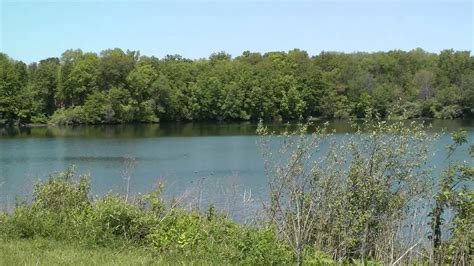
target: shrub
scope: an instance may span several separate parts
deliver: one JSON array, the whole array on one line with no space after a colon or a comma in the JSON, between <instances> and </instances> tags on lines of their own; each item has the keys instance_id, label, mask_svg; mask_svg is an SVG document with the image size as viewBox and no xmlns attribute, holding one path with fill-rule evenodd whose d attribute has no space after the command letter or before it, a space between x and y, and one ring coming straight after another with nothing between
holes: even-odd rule
<instances>
[{"instance_id":1,"label":"shrub","mask_svg":"<svg viewBox=\"0 0 474 266\"><path fill-rule=\"evenodd\" d=\"M469 187L474 180L474 168L466 162L453 161L449 161L449 165L442 174L439 180L439 192L434 197L435 205L430 213L431 219L430 223L431 229L430 237L433 245L433 254L434 262L438 264L445 263L455 265L468 265L472 257L472 246L474 242L474 193ZM446 146L448 153L447 160L460 147L468 142L468 136L466 131L460 130L452 134L452 144ZM450 231L450 238L443 239L442 234L447 233L442 230L446 225ZM445 212L450 212L450 217L442 217Z\"/></svg>"},{"instance_id":2,"label":"shrub","mask_svg":"<svg viewBox=\"0 0 474 266\"><path fill-rule=\"evenodd\" d=\"M77 181L74 180L75 176L75 169L72 167L63 172L58 173L49 176L47 182L37 184L33 192L34 198L33 207L53 211L59 213L68 213L83 210L90 206L89 194L90 186L87 176L79 176Z\"/></svg>"},{"instance_id":3,"label":"shrub","mask_svg":"<svg viewBox=\"0 0 474 266\"><path fill-rule=\"evenodd\" d=\"M40 115L32 116L31 118L31 122L37 124L46 124L48 122L48 118L43 114L38 114Z\"/></svg>"},{"instance_id":4,"label":"shrub","mask_svg":"<svg viewBox=\"0 0 474 266\"><path fill-rule=\"evenodd\" d=\"M151 253L165 257L182 257L192 260L250 264L279 264L291 262L293 258L288 246L279 240L274 229L270 227L251 227L240 225L221 213L217 212L212 208L205 214L167 206L166 202L161 197L162 186L150 193L130 202L117 195L110 194L98 199L92 200L89 196L90 187L87 176L76 176L73 167L63 172L50 175L46 181L35 186L33 193L34 197L32 203L18 205L12 213L1 213L0 218L0 236L11 239L20 238L37 238L52 239L91 246L102 246L110 248L117 248L123 246L135 246L150 249Z\"/></svg>"},{"instance_id":5,"label":"shrub","mask_svg":"<svg viewBox=\"0 0 474 266\"><path fill-rule=\"evenodd\" d=\"M90 201L88 197L89 189L89 183L86 176L77 177L78 181L74 181L75 175L74 168L70 168L63 172L51 175L45 183L38 183L35 187L33 192L34 198L31 205L23 204L18 205L12 214L7 217L7 230L9 235L15 236L21 238L31 238L36 236L47 237L58 239L70 239L80 236L80 226L90 208Z\"/></svg>"},{"instance_id":6,"label":"shrub","mask_svg":"<svg viewBox=\"0 0 474 266\"><path fill-rule=\"evenodd\" d=\"M92 223L98 234L91 237L98 243L106 242L105 240L112 238L121 239L138 243L145 240L145 238L149 233L152 227L154 227L158 220L151 213L145 212L130 203L124 202L120 196L116 195L108 195L96 201L90 214L89 220Z\"/></svg>"},{"instance_id":7,"label":"shrub","mask_svg":"<svg viewBox=\"0 0 474 266\"><path fill-rule=\"evenodd\" d=\"M30 238L34 236L39 229L35 226L35 220L30 209L26 206L17 206L12 214L7 216L3 218L1 229L1 234L2 232L3 237L14 238Z\"/></svg>"},{"instance_id":8,"label":"shrub","mask_svg":"<svg viewBox=\"0 0 474 266\"><path fill-rule=\"evenodd\" d=\"M213 219L209 220L195 212L177 211L170 215L151 233L149 237L152 244L158 251L166 253L175 253L189 258L198 259L209 259L210 254L217 261L229 263L236 263L256 265L280 264L291 262L293 258L289 247L278 239L275 231L271 227L251 228L239 225L223 215L218 215Z\"/></svg>"},{"instance_id":9,"label":"shrub","mask_svg":"<svg viewBox=\"0 0 474 266\"><path fill-rule=\"evenodd\" d=\"M270 198L265 207L269 221L277 227L280 235L291 247L298 263L304 261L304 251L309 245L333 255L340 262L352 259L375 259L389 263L401 256L412 246L414 237L408 239L402 232L405 227L414 228L418 225L410 219L418 210L418 202L429 197L431 189L431 178L428 174L426 164L431 137L424 130L423 125L406 124L402 121L387 122L383 121L373 122L366 121L352 136L337 140L324 128L316 128L312 134L308 135L309 125L299 125L295 131L284 131L282 135L276 136L260 124L258 131L261 136L259 140L269 178Z\"/></svg>"},{"instance_id":10,"label":"shrub","mask_svg":"<svg viewBox=\"0 0 474 266\"><path fill-rule=\"evenodd\" d=\"M50 124L65 125L69 125L80 124L85 122L83 111L83 108L79 106L75 107L67 108L61 108L55 111L54 113L50 118L49 122Z\"/></svg>"},{"instance_id":11,"label":"shrub","mask_svg":"<svg viewBox=\"0 0 474 266\"><path fill-rule=\"evenodd\" d=\"M462 114L462 110L460 106L458 105L449 105L443 107L440 112L436 112L435 114L435 118L444 119L452 119L459 118Z\"/></svg>"}]
</instances>

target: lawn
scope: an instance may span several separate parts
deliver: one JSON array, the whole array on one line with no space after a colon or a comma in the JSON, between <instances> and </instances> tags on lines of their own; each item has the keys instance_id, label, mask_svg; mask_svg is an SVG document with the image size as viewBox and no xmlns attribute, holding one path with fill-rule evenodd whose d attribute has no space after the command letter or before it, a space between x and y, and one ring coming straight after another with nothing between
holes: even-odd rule
<instances>
[{"instance_id":1,"label":"lawn","mask_svg":"<svg viewBox=\"0 0 474 266\"><path fill-rule=\"evenodd\" d=\"M92 248L50 240L38 239L32 240L18 240L4 241L0 240L0 265L150 265L177 264L170 261L165 261L161 258L152 256L146 249L128 248L116 250L105 248Z\"/></svg>"}]
</instances>

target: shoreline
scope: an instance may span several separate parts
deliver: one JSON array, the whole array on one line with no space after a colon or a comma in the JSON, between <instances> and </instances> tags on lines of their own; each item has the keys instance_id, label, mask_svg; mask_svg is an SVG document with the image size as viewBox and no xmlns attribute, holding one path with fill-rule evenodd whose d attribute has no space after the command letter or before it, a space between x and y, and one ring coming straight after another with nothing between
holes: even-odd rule
<instances>
[{"instance_id":1,"label":"shoreline","mask_svg":"<svg viewBox=\"0 0 474 266\"><path fill-rule=\"evenodd\" d=\"M91 123L69 124L32 123L14 123L12 124L0 123L0 128L27 128L66 127L89 126L111 126L142 125L165 124L167 125L172 124L188 124L192 123L215 124L239 124L243 123L258 124L260 121L250 120L219 120L221 121L213 120L187 120L185 121L173 121L151 122L140 122L118 123ZM410 121L464 121L474 119L474 117L463 117L451 119L445 119L425 117L421 118L397 119L379 119L383 121L397 121L401 120ZM309 122L341 121L364 121L364 118L338 118L316 117L305 119L304 121ZM296 120L284 121L278 120L268 120L263 123L276 124L294 124L301 121Z\"/></svg>"}]
</instances>

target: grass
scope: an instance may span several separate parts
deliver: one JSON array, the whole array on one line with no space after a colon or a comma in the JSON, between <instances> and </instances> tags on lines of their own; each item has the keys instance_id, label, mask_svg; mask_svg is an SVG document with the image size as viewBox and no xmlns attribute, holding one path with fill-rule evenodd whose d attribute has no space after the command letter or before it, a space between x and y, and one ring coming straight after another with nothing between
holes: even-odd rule
<instances>
[{"instance_id":1,"label":"grass","mask_svg":"<svg viewBox=\"0 0 474 266\"><path fill-rule=\"evenodd\" d=\"M153 265L174 264L174 263L163 261L163 258L154 257L145 249L136 249L138 248L119 250L115 250L107 248L92 248L60 242L52 240L38 239L31 239L29 240L10 240L6 241L0 240L0 265Z\"/></svg>"},{"instance_id":2,"label":"grass","mask_svg":"<svg viewBox=\"0 0 474 266\"><path fill-rule=\"evenodd\" d=\"M153 251L143 248L130 248L114 249L103 247L86 247L81 245L41 238L20 240L14 239L4 240L0 239L0 265L20 265L24 266L35 265L45 265L49 266L60 265L128 265L226 265L215 258L210 258L203 260L183 257L179 254L166 254L162 256L153 255Z\"/></svg>"}]
</instances>

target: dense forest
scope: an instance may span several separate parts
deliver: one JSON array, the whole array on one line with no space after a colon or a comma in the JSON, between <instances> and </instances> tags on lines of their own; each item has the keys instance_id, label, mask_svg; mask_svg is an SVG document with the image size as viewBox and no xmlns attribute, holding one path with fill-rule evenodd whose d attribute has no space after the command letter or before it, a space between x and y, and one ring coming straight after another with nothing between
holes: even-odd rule
<instances>
[{"instance_id":1,"label":"dense forest","mask_svg":"<svg viewBox=\"0 0 474 266\"><path fill-rule=\"evenodd\" d=\"M323 52L311 57L307 52L297 49L286 52L270 52L263 54L246 51L234 58L224 52L214 53L209 58L192 60L176 55L169 55L162 58L142 56L138 51L104 50L99 54L67 49L59 58L50 58L28 65L0 53L0 124L50 123L61 124L89 123L93 124L110 123L213 120L292 120L302 118L339 118L362 117L369 110L385 116L389 113L410 118L424 117L433 118L456 118L474 115L474 58L469 51L444 50L438 54L429 53L421 49L370 53L350 53Z\"/></svg>"}]
</instances>

